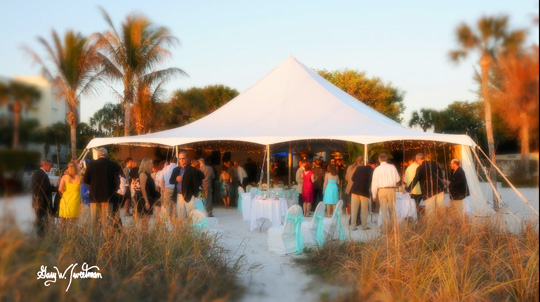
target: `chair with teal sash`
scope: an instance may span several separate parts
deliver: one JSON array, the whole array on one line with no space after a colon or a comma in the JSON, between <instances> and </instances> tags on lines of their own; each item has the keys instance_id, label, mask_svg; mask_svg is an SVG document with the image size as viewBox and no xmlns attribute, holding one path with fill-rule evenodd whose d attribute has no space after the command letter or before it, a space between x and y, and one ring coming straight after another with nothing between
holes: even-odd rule
<instances>
[{"instance_id":1,"label":"chair with teal sash","mask_svg":"<svg viewBox=\"0 0 540 302\"><path fill-rule=\"evenodd\" d=\"M343 227L343 212L342 210L343 206L343 202L341 199L336 206L336 207L331 218L325 218L323 221L325 240L338 239L342 241L346 239L345 233Z\"/></svg>"},{"instance_id":2,"label":"chair with teal sash","mask_svg":"<svg viewBox=\"0 0 540 302\"><path fill-rule=\"evenodd\" d=\"M301 206L295 205L288 209L285 219L285 224L281 226L271 227L268 231L268 245L269 251L279 254L298 254L302 253L304 245L301 228L303 217L303 212Z\"/></svg>"},{"instance_id":3,"label":"chair with teal sash","mask_svg":"<svg viewBox=\"0 0 540 302\"><path fill-rule=\"evenodd\" d=\"M325 204L322 202L317 205L311 221L304 221L302 224L302 232L304 240L306 246L309 245L314 245L316 244L320 246L324 244L324 228L323 223L325 212Z\"/></svg>"},{"instance_id":4,"label":"chair with teal sash","mask_svg":"<svg viewBox=\"0 0 540 302\"><path fill-rule=\"evenodd\" d=\"M206 212L206 210L204 204L202 200L198 198L194 198L195 206L196 209L201 211Z\"/></svg>"},{"instance_id":5,"label":"chair with teal sash","mask_svg":"<svg viewBox=\"0 0 540 302\"><path fill-rule=\"evenodd\" d=\"M193 229L199 234L204 233L210 233L214 235L223 235L223 229L218 229L214 227L209 219L211 219L214 217L207 217L204 211L196 209L190 212L190 217Z\"/></svg>"},{"instance_id":6,"label":"chair with teal sash","mask_svg":"<svg viewBox=\"0 0 540 302\"><path fill-rule=\"evenodd\" d=\"M242 197L243 193L245 193L243 188L240 186L238 186L238 202L237 211L242 212Z\"/></svg>"},{"instance_id":7,"label":"chair with teal sash","mask_svg":"<svg viewBox=\"0 0 540 302\"><path fill-rule=\"evenodd\" d=\"M198 198L195 198L194 201L195 205L195 209L200 211L202 212L207 216L207 213L204 204L202 200ZM217 218L216 217L206 217L206 219L210 228L213 229L217 227L219 223Z\"/></svg>"}]
</instances>

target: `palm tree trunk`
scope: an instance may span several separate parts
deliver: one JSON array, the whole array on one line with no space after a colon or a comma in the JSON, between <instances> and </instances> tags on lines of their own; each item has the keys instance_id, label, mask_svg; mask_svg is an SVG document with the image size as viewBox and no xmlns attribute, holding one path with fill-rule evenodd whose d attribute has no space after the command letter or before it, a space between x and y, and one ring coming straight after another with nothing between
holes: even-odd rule
<instances>
[{"instance_id":1,"label":"palm tree trunk","mask_svg":"<svg viewBox=\"0 0 540 302\"><path fill-rule=\"evenodd\" d=\"M76 107L74 106L68 106L68 111L69 109L68 116L68 121L70 128L70 132L71 152L71 158L77 158L76 138L77 118L76 112Z\"/></svg>"},{"instance_id":2,"label":"palm tree trunk","mask_svg":"<svg viewBox=\"0 0 540 302\"><path fill-rule=\"evenodd\" d=\"M495 153L495 148L493 130L492 124L491 101L489 95L489 74L491 61L491 57L488 52L484 52L480 60L480 64L482 73L482 96L484 101L485 117L487 139L488 143L489 155L491 160L494 166L496 164ZM496 189L496 172L493 166L490 169L490 177ZM493 197L494 205L494 209L497 210L499 209L499 202L496 196L497 196L494 191Z\"/></svg>"},{"instance_id":3,"label":"palm tree trunk","mask_svg":"<svg viewBox=\"0 0 540 302\"><path fill-rule=\"evenodd\" d=\"M21 112L21 104L17 101L15 101L13 105L13 110L14 114L13 125L14 126L13 131L13 139L12 148L14 149L18 149L19 141L20 128Z\"/></svg>"},{"instance_id":4,"label":"palm tree trunk","mask_svg":"<svg viewBox=\"0 0 540 302\"><path fill-rule=\"evenodd\" d=\"M528 179L531 177L530 170L529 151L530 153L529 146L529 119L527 113L521 113L520 116L522 122L520 134L521 152L521 162L522 168L525 174L524 176Z\"/></svg>"},{"instance_id":5,"label":"palm tree trunk","mask_svg":"<svg viewBox=\"0 0 540 302\"><path fill-rule=\"evenodd\" d=\"M125 89L124 92L124 99L125 113L124 126L125 124L124 131L124 136L129 136L130 128L130 105L132 100L133 94L131 90L129 89Z\"/></svg>"}]
</instances>

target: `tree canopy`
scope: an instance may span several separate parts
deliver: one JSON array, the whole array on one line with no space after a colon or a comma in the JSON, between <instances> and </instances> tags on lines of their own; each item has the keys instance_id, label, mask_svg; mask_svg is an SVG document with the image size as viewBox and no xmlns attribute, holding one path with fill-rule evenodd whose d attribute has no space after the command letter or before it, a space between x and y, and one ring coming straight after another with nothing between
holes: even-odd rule
<instances>
[{"instance_id":1,"label":"tree canopy","mask_svg":"<svg viewBox=\"0 0 540 302\"><path fill-rule=\"evenodd\" d=\"M403 101L404 97L404 92L395 87L390 83L386 83L378 77L372 78L367 77L367 73L349 69L330 71L324 69L322 70L316 70L318 74L350 95L374 109L394 120L398 122L403 121L401 116L405 109Z\"/></svg>"}]
</instances>

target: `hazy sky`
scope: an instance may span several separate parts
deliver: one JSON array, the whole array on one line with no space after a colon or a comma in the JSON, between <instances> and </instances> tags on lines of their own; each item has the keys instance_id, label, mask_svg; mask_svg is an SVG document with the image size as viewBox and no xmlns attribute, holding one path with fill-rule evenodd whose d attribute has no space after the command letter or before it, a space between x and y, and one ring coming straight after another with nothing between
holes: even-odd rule
<instances>
[{"instance_id":1,"label":"hazy sky","mask_svg":"<svg viewBox=\"0 0 540 302\"><path fill-rule=\"evenodd\" d=\"M22 1L3 1L1 16L0 76L32 75L39 73L39 68L20 48L25 44L43 56L45 50L36 42L39 35L51 42L51 30L55 29L61 36L70 28L86 35L109 29L97 6L105 7L117 27L130 12L143 13L155 23L170 28L173 34L180 39L182 46L172 49L173 58L161 67L180 67L189 74L189 78L177 78L166 86L169 95L173 90L217 84L223 84L243 92L289 56L293 55L310 68L331 70L349 68L367 72L368 76L377 76L405 92L405 122L409 119L412 111L425 107L440 109L457 100L475 100L476 85L472 78L478 55L474 54L460 65L450 62L446 53L456 47L454 30L461 21L472 25L483 15L509 15L511 28L529 28L529 42L538 44L538 27L533 28L533 19L538 17L538 2L530 0L504 1L493 0L487 1L312 1L116 1ZM118 102L109 89L105 88L95 97L82 98L81 115L82 121L86 121L107 102Z\"/></svg>"}]
</instances>

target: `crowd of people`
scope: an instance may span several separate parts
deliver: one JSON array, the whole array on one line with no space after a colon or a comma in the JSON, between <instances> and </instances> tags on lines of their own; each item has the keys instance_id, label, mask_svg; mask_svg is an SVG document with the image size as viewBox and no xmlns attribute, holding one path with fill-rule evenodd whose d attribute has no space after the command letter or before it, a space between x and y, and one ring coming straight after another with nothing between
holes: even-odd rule
<instances>
[{"instance_id":1,"label":"crowd of people","mask_svg":"<svg viewBox=\"0 0 540 302\"><path fill-rule=\"evenodd\" d=\"M36 225L38 234L43 236L49 216L59 216L61 226L69 226L80 216L84 209L89 209L92 222L104 221L121 227L119 211L122 207L126 216L136 215L147 220L149 216L186 219L195 207L194 200L197 196L202 200L208 216L213 217L213 201L221 201L226 209L237 202L239 186L245 190L248 184L257 183L258 166L249 157L243 166L238 161L224 160L219 173L217 166L207 165L204 158L189 160L186 152L179 153L178 157L160 161L147 158L137 161L130 158L125 159L123 168L107 158L107 150L100 147L96 161L70 162L61 177L58 187L52 186L46 173L53 167L51 161L45 159L41 161L41 168L33 173L32 180L33 205L36 215ZM299 201L305 216L311 216L318 203L323 201L328 216L332 215L339 200L345 200L350 206L350 228L355 231L360 223L363 231L370 228L367 222L369 204L372 200L378 205L382 221L382 232L387 232L387 226L394 224L396 191L408 192L415 201L418 213L432 214L443 207L445 186L449 188L453 208L458 214L463 212L463 199L469 195L465 175L458 159L451 160L450 167L454 171L449 180L445 180L443 170L435 161L427 160L424 154L418 152L413 162L407 168L402 178L395 166L389 163L385 152L378 155L378 165L374 160L364 164L364 158L360 155L352 165L345 167L341 159L331 159L328 164L320 158L313 161L300 160L295 176ZM422 199L425 203L425 211L419 206ZM55 203L52 198L53 192L57 196Z\"/></svg>"},{"instance_id":2,"label":"crowd of people","mask_svg":"<svg viewBox=\"0 0 540 302\"><path fill-rule=\"evenodd\" d=\"M60 178L58 187L52 185L47 174L51 169L53 163L46 159L42 159L40 169L34 172L32 178L32 200L37 219L36 223L38 235L43 235L51 217L60 217L60 225L69 225L78 219L85 210L89 211L92 223L102 222L107 224L112 223L116 227L121 226L120 209L124 209L125 217L136 215L147 221L149 216L186 219L194 208L194 198L200 198L203 202L208 216L212 218L214 200L221 200L226 208L231 207L231 201L236 202L238 186L245 188L250 183L256 182L257 166L249 157L243 166L237 161L224 160L219 176L215 166L207 165L204 158L194 159L190 161L186 152L179 153L178 157L167 160L153 160L147 157L139 161L129 158L125 159L123 168L113 161L107 159L107 149L99 148L97 152L98 158L92 161L88 160L79 163L75 160L69 163Z\"/></svg>"},{"instance_id":3,"label":"crowd of people","mask_svg":"<svg viewBox=\"0 0 540 302\"><path fill-rule=\"evenodd\" d=\"M396 198L396 191L410 194L411 198L415 200L417 212L430 217L438 210L443 208L445 187L448 187L451 200L451 208L456 215L460 215L463 211L463 199L469 195L465 174L458 159L452 159L450 166L453 172L449 180L445 180L443 170L437 162L426 159L423 153L416 154L413 163L408 166L402 178L396 167L388 162L388 157L386 153L379 153L378 162L372 161L365 163L363 157L359 156L354 163L345 168L341 161L332 159L327 165L320 158L314 161L300 160L295 179L298 185L299 201L302 205L305 217L310 215L320 201L325 203L327 216L332 214L339 199L345 200L350 207L350 229L355 231L360 223L362 230L370 229L368 224L369 202L376 202L382 222L381 231L385 233L389 225L394 225L396 218L395 206ZM342 194L340 188L342 183L346 184ZM425 209L419 205L423 199L425 203Z\"/></svg>"}]
</instances>

